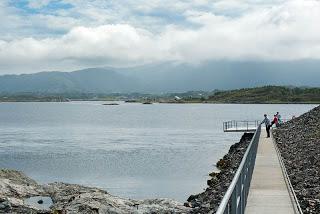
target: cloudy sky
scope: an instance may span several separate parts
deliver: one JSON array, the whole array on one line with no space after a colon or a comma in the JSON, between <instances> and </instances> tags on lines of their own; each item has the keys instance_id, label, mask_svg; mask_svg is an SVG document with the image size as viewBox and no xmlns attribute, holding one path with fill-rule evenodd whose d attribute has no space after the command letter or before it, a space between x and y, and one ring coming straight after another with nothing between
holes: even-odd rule
<instances>
[{"instance_id":1,"label":"cloudy sky","mask_svg":"<svg viewBox=\"0 0 320 214\"><path fill-rule=\"evenodd\" d=\"M124 66L148 63L172 61L197 64L212 60L240 60L269 61L315 59L320 59L320 1L315 0L143 0L0 0L0 74L11 73L28 73L46 70L71 70L80 68L102 66Z\"/></svg>"}]
</instances>

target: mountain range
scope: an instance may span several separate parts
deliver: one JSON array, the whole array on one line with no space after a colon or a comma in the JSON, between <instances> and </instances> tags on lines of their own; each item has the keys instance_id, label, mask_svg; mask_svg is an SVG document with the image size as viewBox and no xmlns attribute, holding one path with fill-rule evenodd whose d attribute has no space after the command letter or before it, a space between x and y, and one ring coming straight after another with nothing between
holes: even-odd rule
<instances>
[{"instance_id":1,"label":"mountain range","mask_svg":"<svg viewBox=\"0 0 320 214\"><path fill-rule=\"evenodd\" d=\"M172 62L161 63L130 67L116 67L91 68L69 72L60 72L56 71L35 73L31 74L5 75L0 76L0 93L67 93L71 92L88 93L126 93L130 92L153 93L179 92L196 90L211 91L217 89L225 90L230 89L254 87L268 85L287 85L316 87L320 87L320 61L313 60L269 62L218 61L202 63L198 65L186 64L180 64Z\"/></svg>"}]
</instances>

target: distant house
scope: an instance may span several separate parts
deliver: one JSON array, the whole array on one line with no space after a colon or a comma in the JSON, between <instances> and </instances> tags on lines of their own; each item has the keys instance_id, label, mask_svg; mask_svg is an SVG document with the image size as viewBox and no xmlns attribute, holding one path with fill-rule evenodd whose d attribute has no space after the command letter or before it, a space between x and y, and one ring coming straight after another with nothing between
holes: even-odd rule
<instances>
[{"instance_id":1,"label":"distant house","mask_svg":"<svg viewBox=\"0 0 320 214\"><path fill-rule=\"evenodd\" d=\"M183 99L178 96L176 96L173 98L177 101L179 101Z\"/></svg>"}]
</instances>

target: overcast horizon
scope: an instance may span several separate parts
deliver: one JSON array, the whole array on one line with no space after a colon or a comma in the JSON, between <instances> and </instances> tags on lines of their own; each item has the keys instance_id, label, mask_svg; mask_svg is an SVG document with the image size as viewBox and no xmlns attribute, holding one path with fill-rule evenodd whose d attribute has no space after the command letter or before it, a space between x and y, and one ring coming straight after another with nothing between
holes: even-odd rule
<instances>
[{"instance_id":1,"label":"overcast horizon","mask_svg":"<svg viewBox=\"0 0 320 214\"><path fill-rule=\"evenodd\" d=\"M320 29L317 24L320 19L320 2L316 0L299 1L291 0L254 1L250 0L218 0L214 1L202 0L190 0L186 1L174 0L131 0L117 1L95 0L88 1L80 0L1 0L0 5L0 17L1 21L0 36L0 74L29 73L44 71L71 71L91 67L116 66L127 66L166 62L189 63L196 65L209 61L241 61L266 62L316 60L320 60Z\"/></svg>"}]
</instances>

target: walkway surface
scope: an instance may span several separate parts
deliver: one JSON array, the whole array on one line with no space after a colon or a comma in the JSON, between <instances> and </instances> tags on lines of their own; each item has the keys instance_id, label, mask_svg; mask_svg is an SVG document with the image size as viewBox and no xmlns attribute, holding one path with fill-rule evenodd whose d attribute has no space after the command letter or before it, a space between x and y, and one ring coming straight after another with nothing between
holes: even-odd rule
<instances>
[{"instance_id":1,"label":"walkway surface","mask_svg":"<svg viewBox=\"0 0 320 214\"><path fill-rule=\"evenodd\" d=\"M252 179L247 203L245 213L248 214L295 214L294 210L289 194L282 172L277 154L273 143L271 138L266 138L266 132L262 128L258 148L255 166Z\"/></svg>"}]
</instances>

